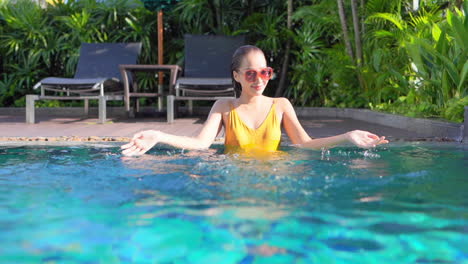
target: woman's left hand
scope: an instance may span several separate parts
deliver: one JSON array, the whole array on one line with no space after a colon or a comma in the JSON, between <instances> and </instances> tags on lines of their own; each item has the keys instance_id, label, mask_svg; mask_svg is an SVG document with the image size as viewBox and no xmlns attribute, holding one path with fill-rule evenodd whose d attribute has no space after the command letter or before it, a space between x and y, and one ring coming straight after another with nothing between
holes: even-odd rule
<instances>
[{"instance_id":1,"label":"woman's left hand","mask_svg":"<svg viewBox=\"0 0 468 264\"><path fill-rule=\"evenodd\" d=\"M380 137L376 135L366 131L356 130L345 133L348 140L348 141L354 144L359 147L364 148L369 148L374 147L381 144L385 144L389 142L390 141L386 140L384 136Z\"/></svg>"}]
</instances>

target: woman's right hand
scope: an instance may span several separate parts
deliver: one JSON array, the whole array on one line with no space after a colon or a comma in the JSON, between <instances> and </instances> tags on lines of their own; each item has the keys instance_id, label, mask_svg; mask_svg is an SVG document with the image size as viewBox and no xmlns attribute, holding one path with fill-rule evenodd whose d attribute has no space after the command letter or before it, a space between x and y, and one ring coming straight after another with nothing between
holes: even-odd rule
<instances>
[{"instance_id":1,"label":"woman's right hand","mask_svg":"<svg viewBox=\"0 0 468 264\"><path fill-rule=\"evenodd\" d=\"M132 139L128 144L121 146L122 154L126 156L131 156L142 155L154 146L159 142L159 131L151 130L147 130L135 134Z\"/></svg>"},{"instance_id":2,"label":"woman's right hand","mask_svg":"<svg viewBox=\"0 0 468 264\"><path fill-rule=\"evenodd\" d=\"M347 137L348 141L359 147L364 148L370 148L378 146L376 145L385 144L389 142L389 141L384 138L386 137L380 137L372 133L365 131L358 130L354 130L349 132L348 132L344 135Z\"/></svg>"}]
</instances>

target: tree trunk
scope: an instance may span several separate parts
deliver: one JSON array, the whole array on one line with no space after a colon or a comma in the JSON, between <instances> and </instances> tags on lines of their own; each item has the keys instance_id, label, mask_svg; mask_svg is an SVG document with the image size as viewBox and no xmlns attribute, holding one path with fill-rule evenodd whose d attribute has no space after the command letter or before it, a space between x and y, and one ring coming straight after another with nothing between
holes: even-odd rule
<instances>
[{"instance_id":1,"label":"tree trunk","mask_svg":"<svg viewBox=\"0 0 468 264\"><path fill-rule=\"evenodd\" d=\"M340 17L340 21L343 33L344 40L346 48L346 51L353 61L354 59L354 57L350 39L349 38L347 20L346 22L346 17L345 13L343 0L337 0L339 16Z\"/></svg>"},{"instance_id":2,"label":"tree trunk","mask_svg":"<svg viewBox=\"0 0 468 264\"><path fill-rule=\"evenodd\" d=\"M413 11L417 11L419 8L419 0L413 0L413 8L412 6Z\"/></svg>"},{"instance_id":3,"label":"tree trunk","mask_svg":"<svg viewBox=\"0 0 468 264\"><path fill-rule=\"evenodd\" d=\"M245 17L248 17L254 13L255 1L256 0L251 0L253 1L247 1L247 16Z\"/></svg>"},{"instance_id":4,"label":"tree trunk","mask_svg":"<svg viewBox=\"0 0 468 264\"><path fill-rule=\"evenodd\" d=\"M221 27L220 23L221 17L220 18L219 1L217 4L217 0L208 0L207 3L211 11L212 21L213 19L213 24L211 30L212 30L216 33L214 34L222 34L219 32Z\"/></svg>"},{"instance_id":5,"label":"tree trunk","mask_svg":"<svg viewBox=\"0 0 468 264\"><path fill-rule=\"evenodd\" d=\"M361 35L364 36L365 36L365 12L363 12L365 11L361 12ZM365 10L365 0L360 0L360 2L361 10Z\"/></svg>"},{"instance_id":6,"label":"tree trunk","mask_svg":"<svg viewBox=\"0 0 468 264\"><path fill-rule=\"evenodd\" d=\"M285 52L282 66L281 71L279 83L275 93L275 97L279 97L283 95L284 87L285 87L288 68L289 62L289 57L291 42L290 38L288 37L286 44ZM288 0L287 3L287 29L290 30L292 29L292 0Z\"/></svg>"},{"instance_id":7,"label":"tree trunk","mask_svg":"<svg viewBox=\"0 0 468 264\"><path fill-rule=\"evenodd\" d=\"M222 5L221 0L215 0L214 2L216 13L216 19L218 34L222 34L223 30L222 17Z\"/></svg>"},{"instance_id":8,"label":"tree trunk","mask_svg":"<svg viewBox=\"0 0 468 264\"><path fill-rule=\"evenodd\" d=\"M359 28L360 24L358 12L357 8L357 4L356 0L351 0L351 7L352 11L353 25L355 37L355 41L356 57L356 62L357 66L361 66L363 62L362 47L360 30Z\"/></svg>"}]
</instances>

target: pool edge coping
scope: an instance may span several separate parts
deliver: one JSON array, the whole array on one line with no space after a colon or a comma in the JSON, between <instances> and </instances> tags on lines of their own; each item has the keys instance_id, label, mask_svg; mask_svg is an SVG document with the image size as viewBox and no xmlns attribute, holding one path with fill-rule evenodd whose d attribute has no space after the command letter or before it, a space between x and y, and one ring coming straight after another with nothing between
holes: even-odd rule
<instances>
[{"instance_id":1,"label":"pool edge coping","mask_svg":"<svg viewBox=\"0 0 468 264\"><path fill-rule=\"evenodd\" d=\"M403 129L409 131L418 133L422 138L430 138L434 140L447 141L455 141L461 143L468 143L468 105L464 109L464 123L459 123L421 118L408 117L400 115L374 111L369 109L347 108L310 107L295 107L298 116L308 118L320 116L321 117L347 118L395 128Z\"/></svg>"},{"instance_id":2,"label":"pool edge coping","mask_svg":"<svg viewBox=\"0 0 468 264\"><path fill-rule=\"evenodd\" d=\"M316 107L295 107L297 114L300 118L323 117L348 118L368 122L368 123L382 125L390 127L402 129L420 134L425 140L454 141L468 144L468 106L464 106L464 123L459 123L421 118L415 118L394 114L374 111L369 109L351 108ZM206 114L210 107L197 107L194 112L197 114ZM0 112L11 112L12 108L0 108ZM0 142L5 140L0 137ZM117 137L107 137L110 138L119 138ZM21 108L16 109L21 111ZM121 141L128 141L127 139ZM32 141L28 139L26 141ZM111 141L117 141L113 139Z\"/></svg>"}]
</instances>

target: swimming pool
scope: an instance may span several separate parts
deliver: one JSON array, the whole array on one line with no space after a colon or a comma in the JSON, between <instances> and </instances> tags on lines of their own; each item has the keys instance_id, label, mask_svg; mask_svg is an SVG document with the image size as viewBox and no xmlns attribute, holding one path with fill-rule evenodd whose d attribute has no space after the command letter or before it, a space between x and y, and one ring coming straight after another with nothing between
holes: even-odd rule
<instances>
[{"instance_id":1,"label":"swimming pool","mask_svg":"<svg viewBox=\"0 0 468 264\"><path fill-rule=\"evenodd\" d=\"M304 263L468 263L468 149L467 145L416 143L400 143L378 148L371 151L348 147L335 148L329 151L307 151L289 148L273 156L259 160L239 155L223 155L221 148L206 152L160 148L145 156L136 158L122 157L117 146L44 146L0 147L0 263Z\"/></svg>"}]
</instances>

